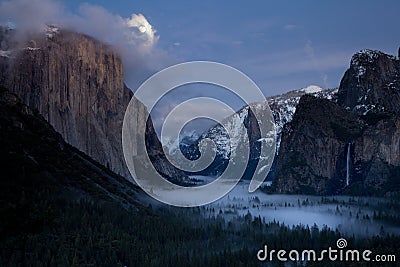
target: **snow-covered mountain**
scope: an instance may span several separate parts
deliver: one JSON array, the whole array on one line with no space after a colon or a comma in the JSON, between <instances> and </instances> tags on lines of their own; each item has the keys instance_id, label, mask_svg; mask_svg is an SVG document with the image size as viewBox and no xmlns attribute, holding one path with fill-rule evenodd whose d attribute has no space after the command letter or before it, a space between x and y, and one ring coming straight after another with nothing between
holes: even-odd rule
<instances>
[{"instance_id":1,"label":"snow-covered mountain","mask_svg":"<svg viewBox=\"0 0 400 267\"><path fill-rule=\"evenodd\" d=\"M325 90L318 86L312 85L305 88L288 92L284 94L270 97L265 102L255 103L251 105L252 109L247 105L230 117L225 119L225 124L227 128L235 134L230 138L227 132L222 125L216 125L205 132L196 140L190 137L191 143L180 144L180 149L185 156L190 159L197 159L200 155L198 146L202 140L207 138L212 140L216 146L216 158L213 163L201 174L210 175L218 175L223 171L231 157L231 152L235 152L239 141L243 141L245 137L244 133L236 130L234 128L244 124L247 130L250 144L250 165L256 166L259 159L261 142L269 142L273 141L273 136L261 137L259 131L255 130L257 122L252 115L252 110L258 114L262 114L267 108L267 105L271 109L276 128L276 140L277 153L279 150L282 130L285 124L290 122L295 112L301 96L308 94L319 97L336 101L336 97L337 89L333 89ZM176 153L179 145L175 144L169 147L170 154Z\"/></svg>"}]
</instances>

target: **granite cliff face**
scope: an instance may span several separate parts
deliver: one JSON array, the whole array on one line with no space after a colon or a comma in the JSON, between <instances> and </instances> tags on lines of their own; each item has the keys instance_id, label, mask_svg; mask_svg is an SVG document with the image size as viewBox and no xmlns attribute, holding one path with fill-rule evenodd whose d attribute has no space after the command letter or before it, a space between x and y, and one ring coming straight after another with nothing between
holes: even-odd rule
<instances>
[{"instance_id":1,"label":"granite cliff face","mask_svg":"<svg viewBox=\"0 0 400 267\"><path fill-rule=\"evenodd\" d=\"M379 51L363 50L352 57L350 68L345 74L342 80L338 95L338 104L347 109L351 110L361 118L367 125L366 129L361 137L355 140L354 147L354 164L356 168L360 169L360 179L363 180L365 186L375 191L390 191L399 190L399 181L400 175L399 171L400 159L400 60Z\"/></svg>"},{"instance_id":2,"label":"granite cliff face","mask_svg":"<svg viewBox=\"0 0 400 267\"><path fill-rule=\"evenodd\" d=\"M35 47L30 47L14 52L14 59L7 64L10 67L3 72L1 85L8 88L29 106L35 109L64 137L66 141L94 158L101 163L126 176L128 175L124 166L120 145L121 133L116 129L120 129L125 109L132 95L129 90L124 87L122 64L118 55L105 45L99 43L89 37L68 32L63 32L50 39L44 37L35 40Z\"/></svg>"},{"instance_id":3,"label":"granite cliff face","mask_svg":"<svg viewBox=\"0 0 400 267\"><path fill-rule=\"evenodd\" d=\"M277 164L275 172L274 186L278 192L321 194L330 193L339 193L338 189L344 187L346 172L346 155L348 143L352 140L360 136L363 129L363 125L354 114L349 111L326 99L321 99L311 96L303 96L300 101L293 119L289 124L285 125L282 135L281 150L277 158Z\"/></svg>"},{"instance_id":4,"label":"granite cliff face","mask_svg":"<svg viewBox=\"0 0 400 267\"><path fill-rule=\"evenodd\" d=\"M37 110L63 137L70 144L76 147L107 167L130 179L130 174L126 167L122 151L121 136L123 117L127 106L133 94L124 84L122 62L117 53L110 47L87 36L67 31L50 28L46 34L42 33L37 35L23 47L11 48L0 57L0 85L12 91L27 105ZM151 144L154 156L155 166L164 176L179 179L184 175L169 165L164 155L156 152L161 150L161 145L156 142ZM158 140L151 123L146 124L145 117L147 112L144 105L138 105L137 115L139 122L139 127L147 127L148 138Z\"/></svg>"},{"instance_id":5,"label":"granite cliff face","mask_svg":"<svg viewBox=\"0 0 400 267\"><path fill-rule=\"evenodd\" d=\"M364 50L353 56L350 67L346 72L340 84L337 103L330 101L307 96L302 97L292 121L284 127L281 144L281 151L278 156L273 186L277 192L286 193L302 193L325 194L348 193L374 195L380 195L400 191L400 118L399 114L400 92L400 85L398 81L400 75L399 60L393 57L377 51Z\"/></svg>"}]
</instances>

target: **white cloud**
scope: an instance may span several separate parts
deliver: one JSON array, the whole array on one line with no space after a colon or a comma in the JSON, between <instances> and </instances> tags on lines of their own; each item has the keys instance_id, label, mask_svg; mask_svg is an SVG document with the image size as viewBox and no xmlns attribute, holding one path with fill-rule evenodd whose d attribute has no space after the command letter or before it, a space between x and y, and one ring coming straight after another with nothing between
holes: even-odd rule
<instances>
[{"instance_id":1,"label":"white cloud","mask_svg":"<svg viewBox=\"0 0 400 267\"><path fill-rule=\"evenodd\" d=\"M323 81L326 88L328 87L328 75L325 73L323 76Z\"/></svg>"},{"instance_id":2,"label":"white cloud","mask_svg":"<svg viewBox=\"0 0 400 267\"><path fill-rule=\"evenodd\" d=\"M319 70L319 63L317 57L315 55L314 49L312 45L312 41L308 39L305 45L304 50L307 55L311 61L314 66L315 70Z\"/></svg>"},{"instance_id":3,"label":"white cloud","mask_svg":"<svg viewBox=\"0 0 400 267\"><path fill-rule=\"evenodd\" d=\"M266 53L260 54L256 57L249 57L241 60L241 65L246 67L246 74L250 77L258 77L254 79L266 96L280 94L285 91L298 89L312 83L324 85L325 88L331 88L338 86L344 70L348 67L349 61L354 51L346 50L348 51L340 50L326 52L322 51L314 50L316 60L318 60L318 64L317 69L314 62L305 51L305 46L299 48L283 51L273 51ZM325 83L323 75L325 74L329 75ZM290 79L293 74L294 79Z\"/></svg>"},{"instance_id":4,"label":"white cloud","mask_svg":"<svg viewBox=\"0 0 400 267\"><path fill-rule=\"evenodd\" d=\"M205 120L204 121L205 117L200 117L204 119L197 118L200 114L204 114L204 110L205 108L204 104L194 103L187 104L185 112L179 113L175 113L173 117L168 121L176 128L180 128L184 126L187 121L187 118L193 118L190 123L193 128L201 134L212 126L216 124L216 122L212 120ZM154 126L157 133L160 133L164 123L165 123L165 117L175 106L180 104L175 103L161 108L158 112L157 116L152 117ZM221 110L221 105L211 102L206 105L207 113L216 114L221 114L221 112L227 113L227 110Z\"/></svg>"},{"instance_id":5,"label":"white cloud","mask_svg":"<svg viewBox=\"0 0 400 267\"><path fill-rule=\"evenodd\" d=\"M144 51L148 51L157 43L158 37L154 28L148 21L143 14L132 14L130 18L122 18L121 16L112 14L101 6L93 5L86 3L81 4L77 13L67 13L61 3L53 0L13 0L0 3L0 14L4 20L10 20L15 23L18 30L24 34L28 31L30 32L43 30L47 24L55 24L67 28L71 28L79 32L87 34L105 42L114 44L127 43Z\"/></svg>"},{"instance_id":6,"label":"white cloud","mask_svg":"<svg viewBox=\"0 0 400 267\"><path fill-rule=\"evenodd\" d=\"M132 52L136 56L151 53L158 40L158 36L155 35L156 31L143 14L132 14L130 18L124 18L118 15L112 14L101 6L96 6L85 3L80 5L78 14L73 14L72 16L66 15L61 22L61 25L92 36L104 42L109 43L118 48L122 54L123 58L127 56L132 56Z\"/></svg>"},{"instance_id":7,"label":"white cloud","mask_svg":"<svg viewBox=\"0 0 400 267\"><path fill-rule=\"evenodd\" d=\"M311 40L307 40L306 44L305 45L304 50L310 58L315 58L315 56L314 49L312 45L312 41Z\"/></svg>"},{"instance_id":8,"label":"white cloud","mask_svg":"<svg viewBox=\"0 0 400 267\"><path fill-rule=\"evenodd\" d=\"M289 25L285 25L284 28L286 30L293 30L297 28L297 25L293 24L287 24Z\"/></svg>"},{"instance_id":9,"label":"white cloud","mask_svg":"<svg viewBox=\"0 0 400 267\"><path fill-rule=\"evenodd\" d=\"M284 76L290 74L306 72L311 71L315 71L315 62L305 53L303 49L285 51L278 53L267 53L254 58L250 58L242 64L249 67L247 68L252 71L258 71L262 73L266 73L270 76L278 77L279 76ZM317 57L318 61L318 69L322 71L328 71L337 68L345 68L348 63L350 57L351 59L352 52L335 51L335 52L321 54Z\"/></svg>"},{"instance_id":10,"label":"white cloud","mask_svg":"<svg viewBox=\"0 0 400 267\"><path fill-rule=\"evenodd\" d=\"M234 45L242 45L244 42L241 40L236 40L232 42Z\"/></svg>"},{"instance_id":11,"label":"white cloud","mask_svg":"<svg viewBox=\"0 0 400 267\"><path fill-rule=\"evenodd\" d=\"M139 14L132 14L130 19L126 19L126 23L131 30L134 31L138 30L140 32L138 33L133 35L133 40L132 40L134 43L136 38L141 38L139 39L143 40L145 46L147 46L152 47L157 41L159 37L155 35L156 31L153 27L144 16L145 15Z\"/></svg>"},{"instance_id":12,"label":"white cloud","mask_svg":"<svg viewBox=\"0 0 400 267\"><path fill-rule=\"evenodd\" d=\"M147 77L155 71L161 69L170 64L172 60L166 52L156 48L159 37L156 33L155 29L143 14L137 14L133 13L129 18L124 18L118 15L113 14L101 6L84 3L80 5L78 11L73 13L68 13L60 2L53 0L12 0L0 3L0 18L3 22L10 20L15 23L18 30L21 36L25 36L27 32L30 33L44 30L47 24L55 24L63 28L70 29L93 37L103 42L110 44L120 53L124 66L125 78L128 83L133 89L141 83Z\"/></svg>"},{"instance_id":13,"label":"white cloud","mask_svg":"<svg viewBox=\"0 0 400 267\"><path fill-rule=\"evenodd\" d=\"M0 14L3 22L9 20L11 20L18 28L24 30L23 34L29 33L34 31L43 30L47 24L52 24L59 20L63 15L64 8L60 3L50 0L15 0L11 1L3 1L0 5Z\"/></svg>"}]
</instances>

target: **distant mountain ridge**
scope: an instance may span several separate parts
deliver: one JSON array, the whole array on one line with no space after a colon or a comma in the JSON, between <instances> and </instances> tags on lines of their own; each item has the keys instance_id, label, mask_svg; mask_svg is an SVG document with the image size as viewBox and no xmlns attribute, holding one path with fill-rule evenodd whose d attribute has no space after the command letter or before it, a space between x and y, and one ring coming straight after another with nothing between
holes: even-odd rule
<instances>
[{"instance_id":1,"label":"distant mountain ridge","mask_svg":"<svg viewBox=\"0 0 400 267\"><path fill-rule=\"evenodd\" d=\"M281 133L284 125L291 121L301 96L308 94L314 95L321 98L336 99L337 89L333 89L325 90L318 86L311 86L297 90L294 90L284 94L275 96L268 97L266 102L260 103L254 103L250 106L257 112L262 112L266 109L266 105L270 106L276 127L276 136L277 152L279 152ZM202 139L208 138L214 141L216 145L216 158L212 164L205 170L199 173L203 175L217 175L221 174L227 165L231 155L231 142L233 139L232 150L235 150L235 140L239 140L244 138L244 136L235 136L230 138L227 133L221 125L217 125L204 132L197 140L193 140L190 145L181 143L179 147L186 156L190 159L197 159L200 155L198 145ZM238 123L243 123L247 129L247 133L250 138L250 159L248 169L244 175L245 180L252 178L252 170L257 166L260 150L260 134L258 130L257 121L250 108L247 105L236 113L241 121L232 122L232 124ZM173 148L170 153L173 154L178 147ZM233 116L231 119L227 118L228 121L234 118Z\"/></svg>"}]
</instances>

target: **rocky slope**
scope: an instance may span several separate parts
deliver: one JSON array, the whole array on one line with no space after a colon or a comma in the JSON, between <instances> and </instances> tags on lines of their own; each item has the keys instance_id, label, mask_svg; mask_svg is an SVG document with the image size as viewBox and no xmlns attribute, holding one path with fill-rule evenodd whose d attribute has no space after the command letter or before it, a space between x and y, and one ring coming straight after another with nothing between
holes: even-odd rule
<instances>
[{"instance_id":1,"label":"rocky slope","mask_svg":"<svg viewBox=\"0 0 400 267\"><path fill-rule=\"evenodd\" d=\"M381 195L400 191L400 160L400 119L398 107L400 92L398 77L400 77L399 60L393 57L377 51L364 50L354 55L349 68L342 79L338 93L338 104L331 101L318 99L308 96L302 97L292 121L284 127L282 136L281 147L277 160L274 184L276 191L284 193L311 193L316 194L349 193L360 194Z\"/></svg>"},{"instance_id":2,"label":"rocky slope","mask_svg":"<svg viewBox=\"0 0 400 267\"><path fill-rule=\"evenodd\" d=\"M36 197L43 197L43 195L76 199L84 198L117 202L131 207L140 206L139 199L143 199L144 195L139 188L120 176L114 173L64 141L62 137L38 112L31 109L20 101L17 96L0 87L0 162L2 173L0 181L2 194L0 194L1 212L15 212L21 216L16 218L7 217L5 221L10 222L14 219L22 220L29 214L23 214L23 210L16 209L22 202L27 201L26 205L33 207L39 203L33 203ZM35 216L33 209L25 211ZM10 206L4 203L11 202Z\"/></svg>"},{"instance_id":3,"label":"rocky slope","mask_svg":"<svg viewBox=\"0 0 400 267\"><path fill-rule=\"evenodd\" d=\"M0 58L0 85L10 89L14 93L26 104L40 113L63 137L70 144L76 147L112 170L128 178L131 177L126 167L122 151L121 139L122 123L125 110L133 94L124 84L122 63L117 53L110 47L84 35L49 27L46 33L41 33L33 36L31 41L23 43L18 46L10 47L6 34L1 35L4 49ZM156 169L165 176L175 180L179 180L185 175L169 165L161 151L161 146L159 142L153 142L150 150ZM158 141L150 121L147 125L145 120L146 108L139 104L137 112L140 127L147 127L148 138Z\"/></svg>"}]
</instances>

